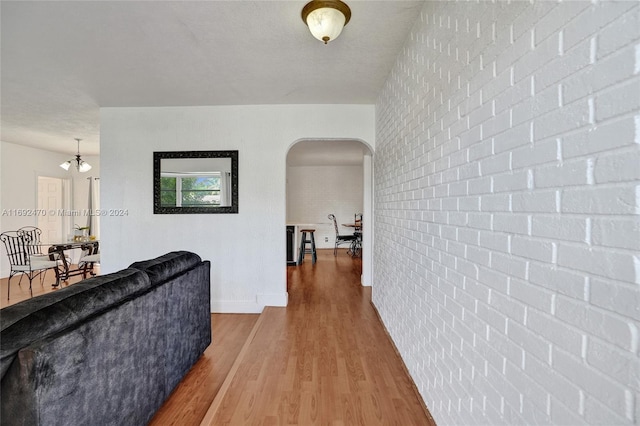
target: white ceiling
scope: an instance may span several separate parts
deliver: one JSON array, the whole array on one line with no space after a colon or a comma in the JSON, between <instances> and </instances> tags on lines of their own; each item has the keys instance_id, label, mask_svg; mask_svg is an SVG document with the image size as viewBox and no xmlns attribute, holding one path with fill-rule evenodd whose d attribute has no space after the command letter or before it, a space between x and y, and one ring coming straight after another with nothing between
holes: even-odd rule
<instances>
[{"instance_id":1,"label":"white ceiling","mask_svg":"<svg viewBox=\"0 0 640 426\"><path fill-rule=\"evenodd\" d=\"M66 153L75 153L75 138L83 138L80 149L83 154L97 154L99 150L99 107L279 104L373 104L422 6L425 1L387 1L347 0L353 16L339 38L326 45L313 38L301 19L300 12L306 1L2 1L0 5L1 23L1 140Z\"/></svg>"}]
</instances>

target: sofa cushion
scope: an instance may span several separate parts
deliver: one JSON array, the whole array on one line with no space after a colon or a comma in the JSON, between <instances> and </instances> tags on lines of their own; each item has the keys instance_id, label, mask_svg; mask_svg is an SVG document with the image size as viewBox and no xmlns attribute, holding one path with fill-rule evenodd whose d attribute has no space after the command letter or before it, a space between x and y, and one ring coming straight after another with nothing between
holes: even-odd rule
<instances>
[{"instance_id":1,"label":"sofa cushion","mask_svg":"<svg viewBox=\"0 0 640 426\"><path fill-rule=\"evenodd\" d=\"M52 336L87 319L148 290L152 285L147 275L137 269L126 269L118 272L88 279L61 290L36 297L2 309L0 319L0 378L4 376L19 350L33 342Z\"/></svg>"},{"instance_id":2,"label":"sofa cushion","mask_svg":"<svg viewBox=\"0 0 640 426\"><path fill-rule=\"evenodd\" d=\"M148 274L152 284L158 285L202 263L201 257L194 253L186 251L174 251L150 260L135 262L128 267L143 271Z\"/></svg>"}]
</instances>

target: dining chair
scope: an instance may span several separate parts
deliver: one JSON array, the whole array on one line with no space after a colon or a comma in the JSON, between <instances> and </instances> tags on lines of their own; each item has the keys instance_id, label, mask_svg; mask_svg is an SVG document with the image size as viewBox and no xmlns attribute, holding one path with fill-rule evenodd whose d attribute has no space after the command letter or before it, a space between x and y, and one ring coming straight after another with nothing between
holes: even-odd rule
<instances>
[{"instance_id":1,"label":"dining chair","mask_svg":"<svg viewBox=\"0 0 640 426\"><path fill-rule=\"evenodd\" d=\"M355 230L354 235L355 235L359 238L361 238L362 230L362 217L363 217L362 213L356 213L354 216L354 220Z\"/></svg>"},{"instance_id":2,"label":"dining chair","mask_svg":"<svg viewBox=\"0 0 640 426\"><path fill-rule=\"evenodd\" d=\"M350 254L354 257L361 257L362 245L362 228L363 224L362 219L362 213L358 213L354 215L354 222L355 228L354 235L356 238L351 245Z\"/></svg>"},{"instance_id":3,"label":"dining chair","mask_svg":"<svg viewBox=\"0 0 640 426\"><path fill-rule=\"evenodd\" d=\"M49 255L42 253L41 242L41 231L38 227L30 226L21 227L17 232L22 235L26 246L27 252L31 256L35 256L45 258L42 260L47 260Z\"/></svg>"},{"instance_id":4,"label":"dining chair","mask_svg":"<svg viewBox=\"0 0 640 426\"><path fill-rule=\"evenodd\" d=\"M351 245L355 241L357 237L354 235L344 234L340 234L338 228L336 218L334 214L329 214L328 217L333 223L336 235L335 239L334 252L334 256L337 256L337 250L339 245L343 244L347 244Z\"/></svg>"},{"instance_id":5,"label":"dining chair","mask_svg":"<svg viewBox=\"0 0 640 426\"><path fill-rule=\"evenodd\" d=\"M27 250L30 256L34 257L38 257L44 260L50 260L50 254L44 253L41 251L43 246L41 242L41 236L42 232L40 228L33 226L26 226L18 229L18 233L22 234L26 244ZM54 253L53 255L55 260L60 260L60 254ZM71 257L66 257L67 263L71 263ZM44 279L44 276L40 278Z\"/></svg>"},{"instance_id":6,"label":"dining chair","mask_svg":"<svg viewBox=\"0 0 640 426\"><path fill-rule=\"evenodd\" d=\"M32 291L32 280L37 276L42 274L42 281L44 276L49 269L54 269L56 276L56 287L60 282L60 277L58 268L59 262L55 260L50 260L37 255L31 255L30 252L34 243L27 244L24 236L24 232L16 231L7 231L0 234L0 239L4 244L10 265L10 274L8 280L8 300L10 297L10 285L11 279L14 275L21 274L19 286L23 275L26 275L29 280L29 290Z\"/></svg>"},{"instance_id":7,"label":"dining chair","mask_svg":"<svg viewBox=\"0 0 640 426\"><path fill-rule=\"evenodd\" d=\"M86 279L88 274L95 277L94 266L96 263L100 264L100 256L99 249L97 244L89 244L83 245L81 247L82 252L78 264L78 268L82 271L82 275L83 279Z\"/></svg>"}]
</instances>

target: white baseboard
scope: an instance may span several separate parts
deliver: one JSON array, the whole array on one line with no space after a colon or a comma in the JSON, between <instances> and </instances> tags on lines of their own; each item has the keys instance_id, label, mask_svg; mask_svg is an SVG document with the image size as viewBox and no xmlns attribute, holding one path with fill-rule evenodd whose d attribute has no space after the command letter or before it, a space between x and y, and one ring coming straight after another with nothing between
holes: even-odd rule
<instances>
[{"instance_id":1,"label":"white baseboard","mask_svg":"<svg viewBox=\"0 0 640 426\"><path fill-rule=\"evenodd\" d=\"M288 292L282 293L258 294L256 298L259 305L268 306L282 307L286 307L288 303Z\"/></svg>"},{"instance_id":2,"label":"white baseboard","mask_svg":"<svg viewBox=\"0 0 640 426\"><path fill-rule=\"evenodd\" d=\"M261 313L265 306L287 307L288 293L284 292L285 293L260 294L256 295L256 301L246 300L211 300L211 313Z\"/></svg>"},{"instance_id":3,"label":"white baseboard","mask_svg":"<svg viewBox=\"0 0 640 426\"><path fill-rule=\"evenodd\" d=\"M261 313L264 307L263 305L259 305L254 301L247 300L243 301L229 300L212 300L210 308L212 313Z\"/></svg>"}]
</instances>

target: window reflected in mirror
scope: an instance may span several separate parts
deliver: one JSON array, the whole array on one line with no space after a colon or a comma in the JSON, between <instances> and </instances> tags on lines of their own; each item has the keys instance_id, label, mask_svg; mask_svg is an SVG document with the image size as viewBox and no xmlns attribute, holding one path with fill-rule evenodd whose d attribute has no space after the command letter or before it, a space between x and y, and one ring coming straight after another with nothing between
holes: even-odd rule
<instances>
[{"instance_id":1,"label":"window reflected in mirror","mask_svg":"<svg viewBox=\"0 0 640 426\"><path fill-rule=\"evenodd\" d=\"M237 213L238 209L237 161L237 151L181 151L179 152L154 152L154 213Z\"/></svg>"}]
</instances>

